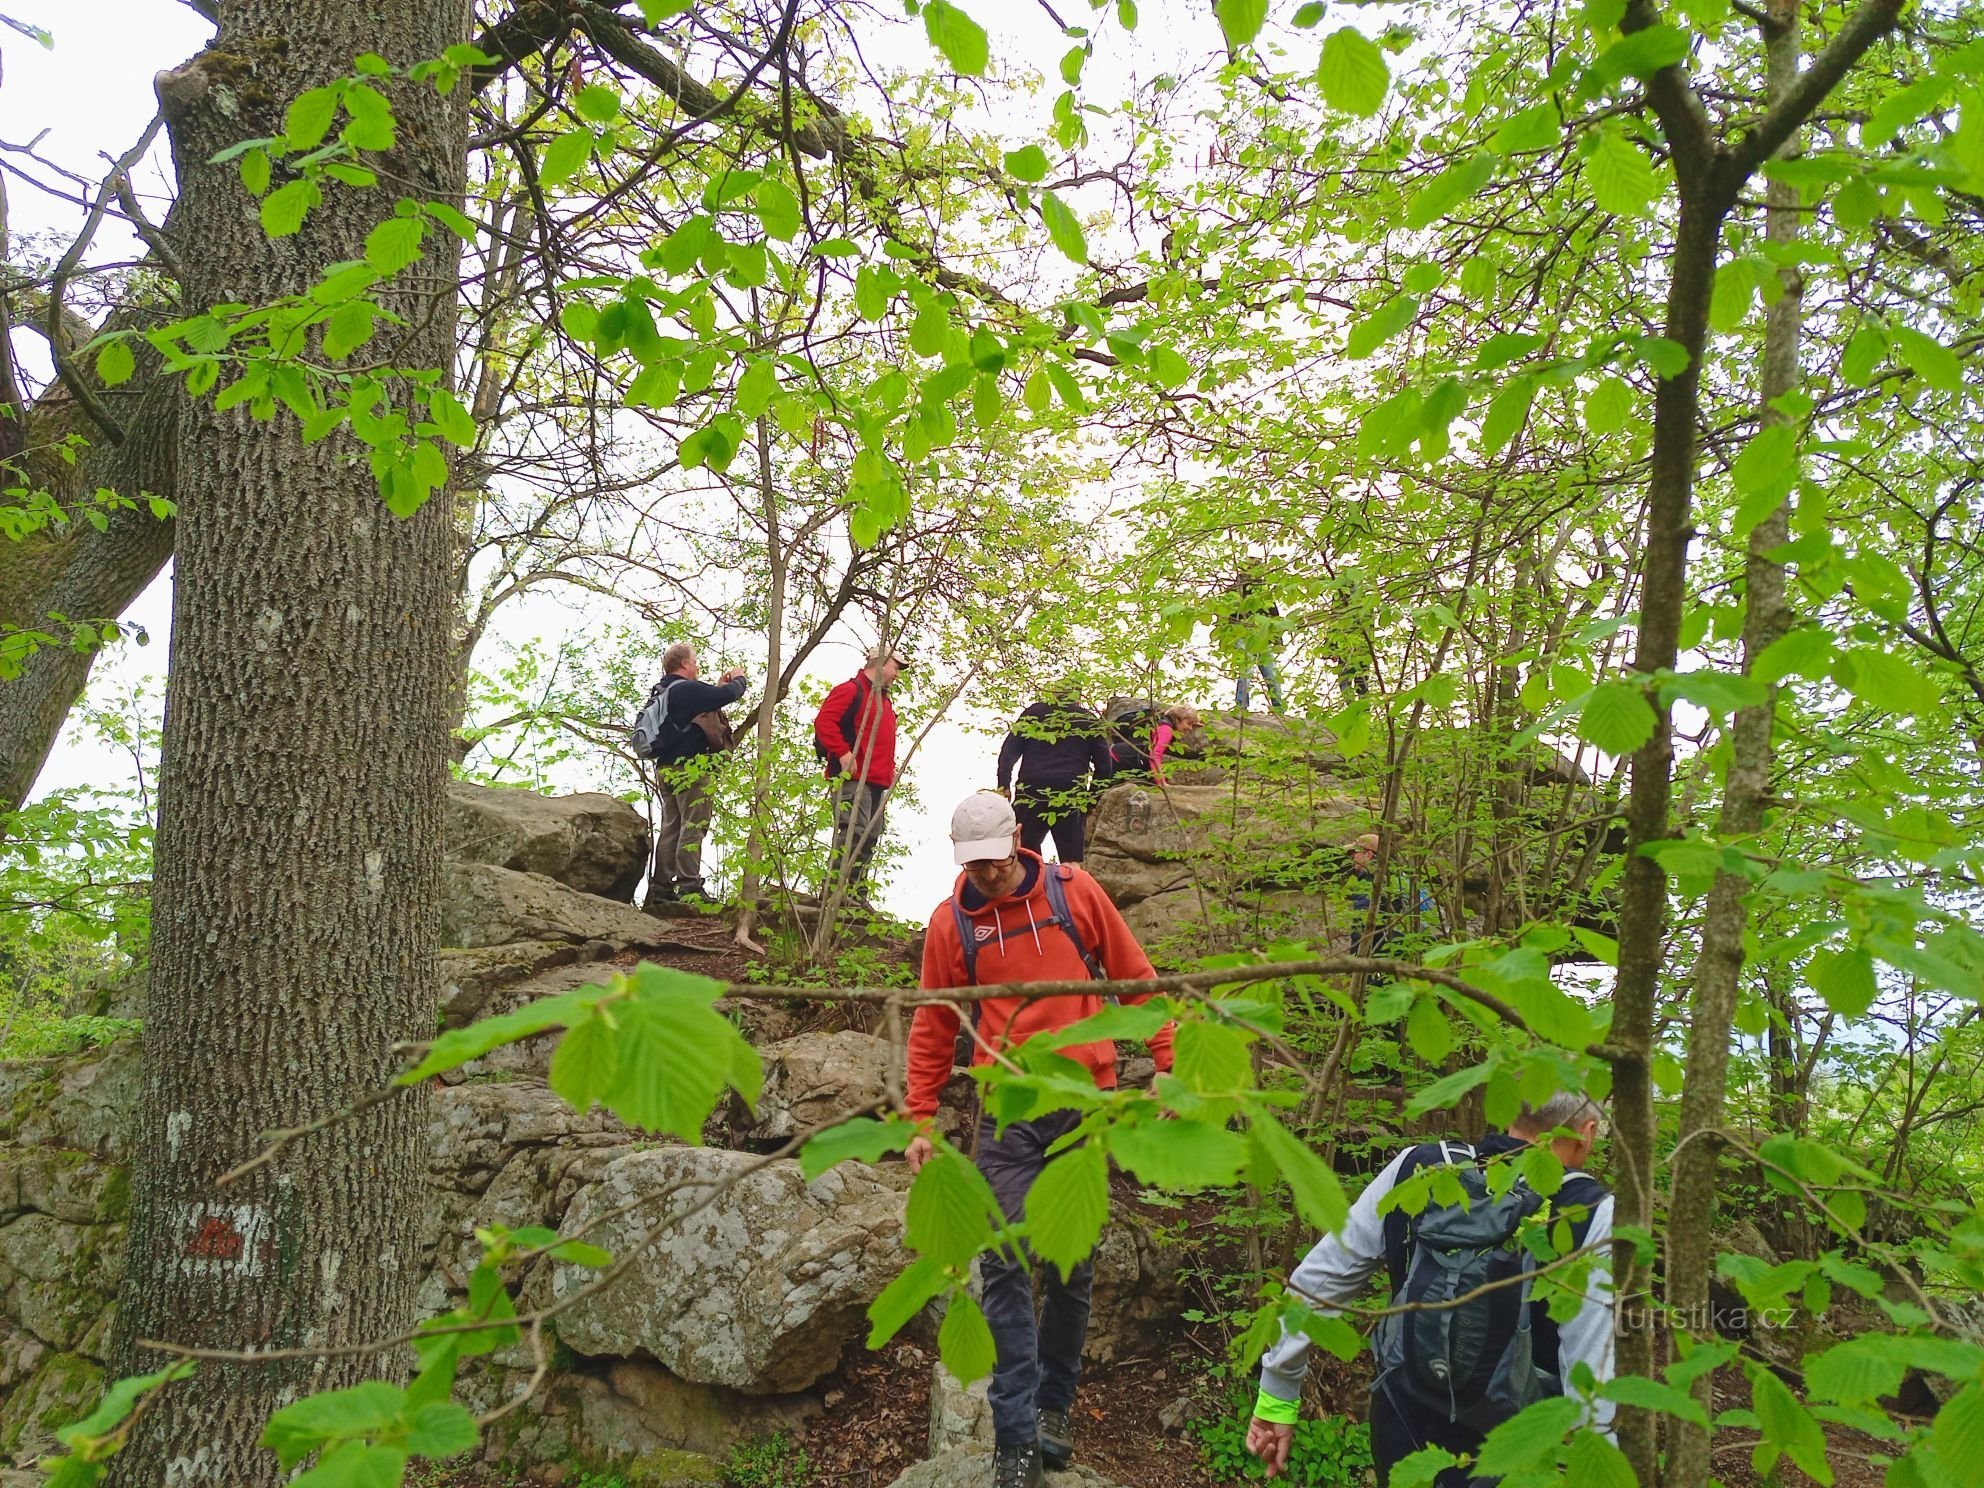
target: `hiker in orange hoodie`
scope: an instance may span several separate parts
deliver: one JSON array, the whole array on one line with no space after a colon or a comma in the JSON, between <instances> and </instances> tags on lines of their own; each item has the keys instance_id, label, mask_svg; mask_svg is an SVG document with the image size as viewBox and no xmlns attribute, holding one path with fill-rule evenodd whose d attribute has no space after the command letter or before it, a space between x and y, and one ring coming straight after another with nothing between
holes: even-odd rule
<instances>
[{"instance_id":1,"label":"hiker in orange hoodie","mask_svg":"<svg viewBox=\"0 0 1984 1488\"><path fill-rule=\"evenodd\" d=\"M1011 1048L1035 1034L1065 1028L1100 1011L1104 999L1092 994L1029 999L1028 983L1155 977L1150 961L1102 887L1078 866L1045 864L1037 853L1023 849L1014 809L1002 794L982 791L961 802L951 820L954 855L962 870L951 896L933 914L926 936L921 985L928 990L993 985L1013 985L1014 995L975 1002L973 1063L990 1063L990 1050ZM1089 1313L1092 1264L1085 1261L1065 1275L1044 1267L1045 1300L1037 1326L1027 1258L989 1251L980 1257L983 1308L995 1341L996 1363L988 1394L995 1430L994 1488L1038 1488L1044 1468L1063 1471L1073 1459L1070 1421ZM1080 1112L1061 1110L1010 1123L1000 1132L981 1110L974 1155L1009 1223L1021 1220L1027 1192L1047 1161L1049 1147L1080 1125ZM918 1122L933 1118L952 1066L961 1017L952 1007L919 1006L908 1039L906 1107ZM1115 1045L1107 1040L1069 1046L1058 1052L1088 1068L1101 1089L1116 1086ZM1172 1028L1168 1024L1148 1041L1159 1071L1170 1068ZM918 1135L905 1151L913 1171L934 1153L928 1137ZM1122 999L1137 1004L1155 994Z\"/></svg>"}]
</instances>

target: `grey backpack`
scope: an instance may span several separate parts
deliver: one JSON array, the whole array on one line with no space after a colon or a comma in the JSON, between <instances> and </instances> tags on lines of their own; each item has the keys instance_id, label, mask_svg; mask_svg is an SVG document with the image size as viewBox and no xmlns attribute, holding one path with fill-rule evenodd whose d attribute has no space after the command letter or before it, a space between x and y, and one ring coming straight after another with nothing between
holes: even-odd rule
<instances>
[{"instance_id":1,"label":"grey backpack","mask_svg":"<svg viewBox=\"0 0 1984 1488\"><path fill-rule=\"evenodd\" d=\"M1484 1432L1516 1414L1547 1392L1534 1360L1529 1314L1533 1260L1516 1238L1522 1223L1545 1206L1545 1199L1519 1177L1500 1197L1492 1195L1474 1149L1464 1144L1440 1143L1445 1162L1456 1165L1466 1204L1433 1204L1408 1221L1406 1270L1392 1304L1412 1304L1415 1310L1385 1315L1373 1336L1380 1377L1373 1389L1385 1389L1403 1416L1428 1415Z\"/></svg>"}]
</instances>

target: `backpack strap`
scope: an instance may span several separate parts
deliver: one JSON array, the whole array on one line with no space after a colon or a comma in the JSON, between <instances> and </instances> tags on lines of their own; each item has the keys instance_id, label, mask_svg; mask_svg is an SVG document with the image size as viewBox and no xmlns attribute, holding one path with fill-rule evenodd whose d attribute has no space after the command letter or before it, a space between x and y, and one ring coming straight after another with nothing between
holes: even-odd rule
<instances>
[{"instance_id":1,"label":"backpack strap","mask_svg":"<svg viewBox=\"0 0 1984 1488\"><path fill-rule=\"evenodd\" d=\"M1086 943L1072 915L1067 898L1065 884L1072 879L1074 870L1071 865L1057 864L1045 876L1046 897L1054 921L1072 942L1092 980L1106 980L1106 973L1102 964Z\"/></svg>"},{"instance_id":2,"label":"backpack strap","mask_svg":"<svg viewBox=\"0 0 1984 1488\"><path fill-rule=\"evenodd\" d=\"M955 895L949 901L960 942L968 986L976 986L976 967L978 948L973 925ZM978 1020L978 1004L974 1003L972 1009L972 1019L975 1027Z\"/></svg>"}]
</instances>

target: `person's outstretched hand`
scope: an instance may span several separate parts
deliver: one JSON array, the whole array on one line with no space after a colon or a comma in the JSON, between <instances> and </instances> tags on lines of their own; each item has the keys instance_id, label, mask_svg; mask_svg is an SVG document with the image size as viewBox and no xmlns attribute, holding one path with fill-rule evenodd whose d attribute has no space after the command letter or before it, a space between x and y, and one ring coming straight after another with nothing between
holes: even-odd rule
<instances>
[{"instance_id":1,"label":"person's outstretched hand","mask_svg":"<svg viewBox=\"0 0 1984 1488\"><path fill-rule=\"evenodd\" d=\"M928 1137L919 1135L914 1137L904 1151L905 1158L912 1173L919 1172L922 1166L934 1156L934 1146Z\"/></svg>"},{"instance_id":2,"label":"person's outstretched hand","mask_svg":"<svg viewBox=\"0 0 1984 1488\"><path fill-rule=\"evenodd\" d=\"M1292 1444L1293 1424L1268 1422L1256 1417L1250 1421L1246 1438L1246 1449L1262 1461L1269 1479L1277 1477L1285 1470Z\"/></svg>"}]
</instances>

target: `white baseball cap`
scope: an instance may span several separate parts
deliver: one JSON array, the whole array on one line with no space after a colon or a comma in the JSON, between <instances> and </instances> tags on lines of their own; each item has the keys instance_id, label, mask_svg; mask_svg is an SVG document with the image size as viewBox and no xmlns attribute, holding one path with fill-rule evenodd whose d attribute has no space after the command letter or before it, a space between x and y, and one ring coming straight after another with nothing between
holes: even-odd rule
<instances>
[{"instance_id":1,"label":"white baseball cap","mask_svg":"<svg viewBox=\"0 0 1984 1488\"><path fill-rule=\"evenodd\" d=\"M1011 857L1017 823L1012 805L1003 795L989 791L979 791L964 799L953 812L950 831L956 862L961 865L980 860L1001 860Z\"/></svg>"}]
</instances>

